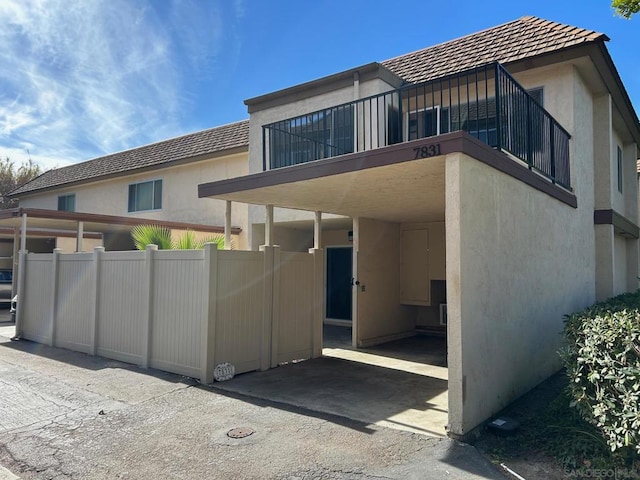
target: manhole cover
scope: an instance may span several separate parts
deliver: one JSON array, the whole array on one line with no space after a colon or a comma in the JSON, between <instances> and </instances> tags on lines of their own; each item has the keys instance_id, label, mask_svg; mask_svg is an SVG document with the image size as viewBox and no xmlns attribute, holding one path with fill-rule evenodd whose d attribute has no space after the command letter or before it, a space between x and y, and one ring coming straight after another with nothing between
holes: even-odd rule
<instances>
[{"instance_id":1,"label":"manhole cover","mask_svg":"<svg viewBox=\"0 0 640 480\"><path fill-rule=\"evenodd\" d=\"M227 433L227 436L231 438L238 439L244 438L249 436L253 434L254 430L250 428L246 427L241 427L239 428L235 428L231 430Z\"/></svg>"}]
</instances>

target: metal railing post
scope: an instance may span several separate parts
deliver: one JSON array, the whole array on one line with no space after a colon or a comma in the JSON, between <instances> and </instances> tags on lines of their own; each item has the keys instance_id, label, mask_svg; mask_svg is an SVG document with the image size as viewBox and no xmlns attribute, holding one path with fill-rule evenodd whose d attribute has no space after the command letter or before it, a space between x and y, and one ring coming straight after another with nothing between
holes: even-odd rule
<instances>
[{"instance_id":1,"label":"metal railing post","mask_svg":"<svg viewBox=\"0 0 640 480\"><path fill-rule=\"evenodd\" d=\"M496 139L496 146L497 150L502 150L502 121L501 114L500 81L500 66L497 62L495 65L495 93L496 115L496 128L497 132Z\"/></svg>"},{"instance_id":2,"label":"metal railing post","mask_svg":"<svg viewBox=\"0 0 640 480\"><path fill-rule=\"evenodd\" d=\"M555 140L554 123L550 118L550 131L549 129L550 137L550 172L552 184L556 182L555 153Z\"/></svg>"}]
</instances>

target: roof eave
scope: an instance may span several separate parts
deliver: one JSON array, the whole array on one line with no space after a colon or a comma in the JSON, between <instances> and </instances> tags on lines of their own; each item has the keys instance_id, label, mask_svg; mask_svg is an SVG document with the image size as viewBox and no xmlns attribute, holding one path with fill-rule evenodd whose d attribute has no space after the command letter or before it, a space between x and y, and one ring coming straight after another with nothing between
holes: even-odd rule
<instances>
[{"instance_id":1,"label":"roof eave","mask_svg":"<svg viewBox=\"0 0 640 480\"><path fill-rule=\"evenodd\" d=\"M395 87L399 87L404 83L404 79L392 72L378 61L367 64L314 80L256 97L251 98L244 101L248 108L248 112L252 113L267 108L329 92L342 87L346 87L353 84L355 74L359 75L359 81L366 81L377 77Z\"/></svg>"}]
</instances>

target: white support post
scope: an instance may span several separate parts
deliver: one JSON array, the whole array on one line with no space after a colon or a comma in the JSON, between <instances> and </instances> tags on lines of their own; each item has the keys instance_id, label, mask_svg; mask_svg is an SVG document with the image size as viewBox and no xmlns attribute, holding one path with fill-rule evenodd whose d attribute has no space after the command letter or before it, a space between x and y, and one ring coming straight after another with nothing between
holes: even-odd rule
<instances>
[{"instance_id":1,"label":"white support post","mask_svg":"<svg viewBox=\"0 0 640 480\"><path fill-rule=\"evenodd\" d=\"M58 290L58 267L60 254L62 250L56 247L53 251L51 276L52 274L52 290L50 302L50 308L48 342L48 346L55 346L56 324L57 318Z\"/></svg>"},{"instance_id":2,"label":"white support post","mask_svg":"<svg viewBox=\"0 0 640 480\"><path fill-rule=\"evenodd\" d=\"M322 212L316 210L314 221L314 249L316 250L321 248L321 230Z\"/></svg>"},{"instance_id":3,"label":"white support post","mask_svg":"<svg viewBox=\"0 0 640 480\"><path fill-rule=\"evenodd\" d=\"M14 228L13 252L12 253L12 288L11 299L17 294L17 287L19 280L19 251L20 231L18 228Z\"/></svg>"},{"instance_id":4,"label":"white support post","mask_svg":"<svg viewBox=\"0 0 640 480\"><path fill-rule=\"evenodd\" d=\"M93 310L92 309L91 328L91 355L97 355L97 351L99 343L99 317L100 301L101 283L100 285L102 254L106 251L104 247L99 246L94 247L93 258L93 262L94 270L93 274L94 288L94 296L92 304Z\"/></svg>"},{"instance_id":5,"label":"white support post","mask_svg":"<svg viewBox=\"0 0 640 480\"><path fill-rule=\"evenodd\" d=\"M215 357L215 352L217 304L217 297L218 293L217 286L218 264L218 246L214 243L207 243L205 246L205 277L204 286L206 289L206 309L202 324L201 344L200 379L201 383L206 384L213 383L214 379L213 377Z\"/></svg>"},{"instance_id":6,"label":"white support post","mask_svg":"<svg viewBox=\"0 0 640 480\"><path fill-rule=\"evenodd\" d=\"M84 222L82 221L78 221L77 223L76 244L76 252L82 252L83 250L83 246L84 226Z\"/></svg>"},{"instance_id":7,"label":"white support post","mask_svg":"<svg viewBox=\"0 0 640 480\"><path fill-rule=\"evenodd\" d=\"M22 216L21 227L21 231L20 236L21 234L20 243L20 250L22 251L26 251L27 226L27 214L23 212Z\"/></svg>"},{"instance_id":8,"label":"white support post","mask_svg":"<svg viewBox=\"0 0 640 480\"><path fill-rule=\"evenodd\" d=\"M231 250L231 227L232 205L232 201L226 201L225 220L225 228L224 233L225 237L224 248L226 250Z\"/></svg>"},{"instance_id":9,"label":"white support post","mask_svg":"<svg viewBox=\"0 0 640 480\"><path fill-rule=\"evenodd\" d=\"M146 285L147 289L145 293L147 300L147 305L146 314L144 318L145 325L143 330L146 334L145 341L143 348L142 359L142 365L144 368L148 368L150 364L151 354L152 330L153 304L153 296L154 286L153 282L154 274L154 266L155 256L154 254L158 249L157 245L147 245L146 250L146 264L147 280Z\"/></svg>"},{"instance_id":10,"label":"white support post","mask_svg":"<svg viewBox=\"0 0 640 480\"><path fill-rule=\"evenodd\" d=\"M265 245L270 246L274 245L274 231L273 227L274 213L274 209L273 205L266 205L265 208L266 212L265 231Z\"/></svg>"}]
</instances>

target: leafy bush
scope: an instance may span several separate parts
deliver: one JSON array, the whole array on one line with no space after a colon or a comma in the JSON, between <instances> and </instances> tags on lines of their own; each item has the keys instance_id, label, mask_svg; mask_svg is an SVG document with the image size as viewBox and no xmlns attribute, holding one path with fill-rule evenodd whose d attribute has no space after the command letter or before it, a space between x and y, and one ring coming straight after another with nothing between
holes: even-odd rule
<instances>
[{"instance_id":1,"label":"leafy bush","mask_svg":"<svg viewBox=\"0 0 640 480\"><path fill-rule=\"evenodd\" d=\"M571 403L580 413L584 419L599 428L612 452L620 449L640 451L640 291L618 296L590 307L583 311L567 316L565 330L568 345L561 353L570 380L569 391L572 399Z\"/></svg>"}]
</instances>

